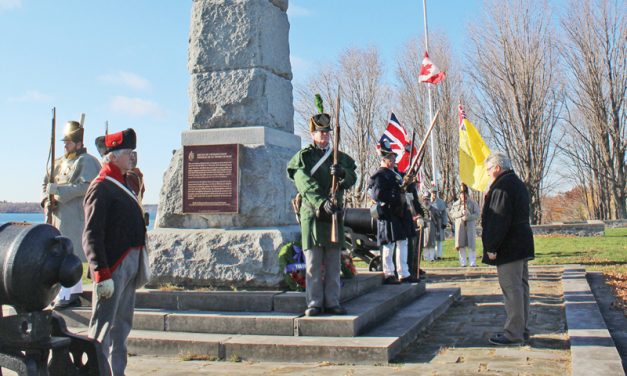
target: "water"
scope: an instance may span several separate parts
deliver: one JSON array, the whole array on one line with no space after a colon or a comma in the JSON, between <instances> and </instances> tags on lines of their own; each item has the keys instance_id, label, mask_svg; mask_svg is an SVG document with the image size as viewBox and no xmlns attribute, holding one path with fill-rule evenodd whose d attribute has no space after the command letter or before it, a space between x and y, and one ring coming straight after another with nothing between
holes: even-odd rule
<instances>
[{"instance_id":1,"label":"water","mask_svg":"<svg viewBox=\"0 0 627 376\"><path fill-rule=\"evenodd\" d=\"M18 222L41 223L45 223L45 217L43 213L0 213L0 225L9 222ZM148 226L148 230L152 230L154 225L155 217L155 213L150 212L150 225Z\"/></svg>"}]
</instances>

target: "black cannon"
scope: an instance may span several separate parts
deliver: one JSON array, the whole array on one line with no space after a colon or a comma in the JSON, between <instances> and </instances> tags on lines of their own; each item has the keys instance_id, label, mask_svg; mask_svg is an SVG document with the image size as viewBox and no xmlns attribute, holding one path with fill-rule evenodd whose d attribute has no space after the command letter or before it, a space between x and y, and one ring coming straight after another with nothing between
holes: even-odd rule
<instances>
[{"instance_id":1,"label":"black cannon","mask_svg":"<svg viewBox=\"0 0 627 376\"><path fill-rule=\"evenodd\" d=\"M345 244L345 248L351 251L352 254L367 263L370 271L382 271L382 266L380 252L376 237L377 231L377 221L372 217L369 209L365 208L347 208L344 212Z\"/></svg>"},{"instance_id":2,"label":"black cannon","mask_svg":"<svg viewBox=\"0 0 627 376\"><path fill-rule=\"evenodd\" d=\"M12 305L17 314L3 317L0 309L0 366L15 371L20 375L108 375L110 372L107 360L102 357L97 341L68 332L65 321L47 308L57 294L61 286L71 287L82 278L82 263L73 253L73 246L69 239L60 235L59 231L54 227L46 224L7 223L0 226L0 305Z\"/></svg>"},{"instance_id":3,"label":"black cannon","mask_svg":"<svg viewBox=\"0 0 627 376\"><path fill-rule=\"evenodd\" d=\"M347 208L344 212L345 242L345 248L351 251L354 256L359 258L368 264L369 271L382 271L382 265L380 249L377 243L377 220L372 217L371 210L367 208ZM419 261L419 257L422 248L419 239L422 239L420 230L417 237L410 238L408 244L408 264L410 271L412 277L418 278Z\"/></svg>"}]
</instances>

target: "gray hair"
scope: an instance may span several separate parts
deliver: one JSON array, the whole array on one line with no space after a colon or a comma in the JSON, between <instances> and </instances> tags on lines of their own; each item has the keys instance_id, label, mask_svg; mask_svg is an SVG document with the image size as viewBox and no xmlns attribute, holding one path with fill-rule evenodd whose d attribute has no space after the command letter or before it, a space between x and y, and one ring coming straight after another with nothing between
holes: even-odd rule
<instances>
[{"instance_id":1,"label":"gray hair","mask_svg":"<svg viewBox=\"0 0 627 376\"><path fill-rule=\"evenodd\" d=\"M113 155L117 158L121 153L121 152L126 149L117 149L119 150L114 150L110 152L103 156L103 162L106 163L111 162L111 156Z\"/></svg>"},{"instance_id":2,"label":"gray hair","mask_svg":"<svg viewBox=\"0 0 627 376\"><path fill-rule=\"evenodd\" d=\"M504 153L500 151L497 151L492 153L486 158L485 163L485 167L491 167L500 166L502 170L512 170L512 165L511 161L508 156Z\"/></svg>"}]
</instances>

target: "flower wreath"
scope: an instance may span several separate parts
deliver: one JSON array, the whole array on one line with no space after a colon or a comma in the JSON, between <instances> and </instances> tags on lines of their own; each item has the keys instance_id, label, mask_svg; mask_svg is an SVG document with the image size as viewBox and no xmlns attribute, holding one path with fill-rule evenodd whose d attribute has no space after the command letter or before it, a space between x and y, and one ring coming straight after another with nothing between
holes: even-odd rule
<instances>
[{"instance_id":1,"label":"flower wreath","mask_svg":"<svg viewBox=\"0 0 627 376\"><path fill-rule=\"evenodd\" d=\"M283 275L283 279L290 289L294 291L305 291L306 287L306 280L305 276L306 272L305 256L299 242L289 242L280 249L278 257L279 259L279 267ZM341 275L345 278L353 278L357 273L352 257L348 251L341 251Z\"/></svg>"},{"instance_id":2,"label":"flower wreath","mask_svg":"<svg viewBox=\"0 0 627 376\"><path fill-rule=\"evenodd\" d=\"M305 279L306 267L304 255L299 242L289 242L280 249L278 257L279 259L279 267L283 275L283 279L290 289L296 291L304 291L306 286Z\"/></svg>"},{"instance_id":3,"label":"flower wreath","mask_svg":"<svg viewBox=\"0 0 627 376\"><path fill-rule=\"evenodd\" d=\"M341 271L342 277L347 278L353 278L357 273L356 269L354 265L352 257L348 251L341 251Z\"/></svg>"}]
</instances>

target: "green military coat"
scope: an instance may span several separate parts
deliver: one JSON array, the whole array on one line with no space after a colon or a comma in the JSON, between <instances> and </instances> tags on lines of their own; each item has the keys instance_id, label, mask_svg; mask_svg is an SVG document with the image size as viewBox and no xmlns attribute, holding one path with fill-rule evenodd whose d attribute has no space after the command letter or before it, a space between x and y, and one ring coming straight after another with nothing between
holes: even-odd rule
<instances>
[{"instance_id":1,"label":"green military coat","mask_svg":"<svg viewBox=\"0 0 627 376\"><path fill-rule=\"evenodd\" d=\"M309 249L314 246L329 247L339 247L343 244L344 230L342 221L340 220L338 238L342 240L339 244L330 242L331 232L331 223L316 218L316 212L330 195L332 180L330 171L333 161L332 154L311 176L311 170L324 155L324 151L316 147L312 144L300 150L289 162L287 166L287 172L289 177L295 184L298 191L302 196L302 203L300 211L300 217L302 236L302 249ZM340 188L337 195L337 203L343 203L343 191L353 186L356 181L355 164L354 160L346 154L339 152L339 163L346 173L344 178L340 180Z\"/></svg>"}]
</instances>

